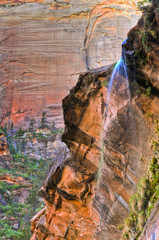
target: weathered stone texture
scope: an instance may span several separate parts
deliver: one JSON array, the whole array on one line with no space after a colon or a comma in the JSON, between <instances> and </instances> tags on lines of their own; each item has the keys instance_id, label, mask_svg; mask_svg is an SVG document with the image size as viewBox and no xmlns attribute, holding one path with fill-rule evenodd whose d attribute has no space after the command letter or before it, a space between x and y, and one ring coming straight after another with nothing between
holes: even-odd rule
<instances>
[{"instance_id":1,"label":"weathered stone texture","mask_svg":"<svg viewBox=\"0 0 159 240\"><path fill-rule=\"evenodd\" d=\"M4 122L11 118L14 123L18 125L28 121L28 117L40 117L41 113L45 111L50 122L54 120L57 126L61 126L63 123L61 101L63 97L67 95L70 88L76 84L78 74L84 71L88 68L95 68L107 65L116 61L120 58L121 47L121 43L126 37L128 31L137 21L141 13L136 10L135 4L131 1L106 1L102 0L98 1L79 1L71 0L69 1L2 1L0 7L0 94L1 98L0 103L0 120ZM2 4L15 4L8 7ZM20 3L25 2L25 4L16 5Z\"/></svg>"},{"instance_id":2,"label":"weathered stone texture","mask_svg":"<svg viewBox=\"0 0 159 240\"><path fill-rule=\"evenodd\" d=\"M39 239L54 240L65 239L76 239L105 240L120 239L122 231L117 227L124 222L124 218L128 215L129 209L128 205L130 196L136 190L136 186L140 178L145 174L149 164L149 158L152 157L152 150L150 140L154 133L154 125L153 120L158 119L159 106L158 77L154 81L153 72L158 76L158 38L154 37L151 45L152 49L147 60L143 65L136 61L137 65L137 80L140 86L136 83L123 81L119 78L114 82L111 93L111 100L108 105L108 90L105 84L110 81L111 67L99 69L81 74L75 87L71 90L69 95L64 98L63 103L65 128L62 139L69 147L72 155L64 164L58 164L40 191L46 202L46 210L39 218L39 214L32 221L32 227L33 233L32 240ZM144 22L147 19L143 16L136 27L130 31L128 45L125 42L126 54L132 57L135 50L141 52L144 46L140 34L139 30L145 31L152 30L155 24L155 30L158 37L158 14L152 6L150 13L155 18L151 18L152 22L149 29L145 28ZM141 239L146 240L154 238L154 234L158 235L158 202L156 207L147 223ZM147 79L150 82L152 90L150 97L138 92L138 90L145 92ZM131 70L129 75L134 76ZM149 67L152 71L149 75ZM139 159L142 155L142 161ZM142 74L142 78L138 78Z\"/></svg>"},{"instance_id":3,"label":"weathered stone texture","mask_svg":"<svg viewBox=\"0 0 159 240\"><path fill-rule=\"evenodd\" d=\"M131 102L126 93L129 90L127 84L118 81L114 84L114 88L111 99L110 109L107 109L107 89L104 85L110 78L112 68L108 67L81 74L77 83L70 93L63 101L65 128L62 138L70 148L72 156L63 164L56 165L56 168L40 191L44 198L47 206L46 211L39 221L39 213L32 221L32 227L33 233L32 240L39 239L78 239L103 240L120 239L122 231L117 227L124 222L124 218L128 215L128 204L130 195L135 191L137 182L144 173L148 164L148 160L152 153L150 149L149 140L154 130L151 119L147 118L145 112L145 108L149 107L149 112L153 110L157 97L153 96L148 105L143 107L141 103L148 103L148 98L139 95L133 87ZM143 163L139 160L142 153ZM109 117L104 114L109 112ZM118 91L118 95L114 93Z\"/></svg>"}]
</instances>

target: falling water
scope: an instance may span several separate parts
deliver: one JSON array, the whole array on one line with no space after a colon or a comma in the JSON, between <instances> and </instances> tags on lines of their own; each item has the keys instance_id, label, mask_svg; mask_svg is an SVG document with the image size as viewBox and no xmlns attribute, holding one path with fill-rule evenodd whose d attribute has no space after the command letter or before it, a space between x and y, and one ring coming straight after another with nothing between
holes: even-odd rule
<instances>
[{"instance_id":1,"label":"falling water","mask_svg":"<svg viewBox=\"0 0 159 240\"><path fill-rule=\"evenodd\" d=\"M129 85L128 74L128 68L126 58L125 48L124 50L123 45L126 43L127 39L122 43L122 55L120 59L115 66L115 67L112 74L108 88L107 99L107 112L109 107L111 96L112 91L115 90L117 94L117 92L118 88L124 83L126 83L126 90L127 90L125 94L127 94L129 99L131 99L130 89ZM117 89L114 89L115 88Z\"/></svg>"},{"instance_id":2,"label":"falling water","mask_svg":"<svg viewBox=\"0 0 159 240\"><path fill-rule=\"evenodd\" d=\"M96 200L100 199L100 204L99 208L101 217L100 228L104 230L107 223L109 225L111 220L116 208L117 204L121 204L127 211L129 208L128 204L122 196L120 190L123 188L118 189L118 184L117 187L109 185L105 180L109 179L113 181L118 175L118 167L116 161L120 163L121 161L121 166L119 166L119 172L122 171L122 184L126 183L130 181L133 185L133 179L129 176L129 172L128 170L132 160L135 149L138 144L138 141L136 131L135 117L133 105L135 99L131 93L131 87L130 83L135 77L135 65L132 51L126 51L125 48L126 47L125 43L130 43L125 40L122 45L122 54L121 58L117 63L113 71L109 84L107 91L106 104L106 108L105 113L103 117L103 128L101 132L100 141L100 159L98 168L97 181L97 187ZM105 193L109 194L109 198L112 200L112 204L108 208L104 201L104 197L102 197ZM130 64L127 60L127 54L129 54ZM103 231L103 239L108 239L104 237L105 232ZM114 162L114 169L111 168ZM115 154L116 150L119 156ZM114 174L112 173L114 170Z\"/></svg>"},{"instance_id":3,"label":"falling water","mask_svg":"<svg viewBox=\"0 0 159 240\"><path fill-rule=\"evenodd\" d=\"M116 111L115 111L119 106L119 108L123 106L123 102L125 102L125 104L128 104L129 113L127 113L129 116L131 120L131 124L133 129L135 129L135 124L134 120L132 102L131 103L132 98L130 89L129 76L129 69L126 56L126 51L123 45L127 42L127 38L122 44L122 55L120 59L116 64L112 74L111 77L108 88L107 93L106 106L106 110L105 115L103 119L103 124L104 128L102 132L101 133L101 154L99 167L98 174L98 183L99 185L101 174L102 168L104 160L104 134L108 134L106 133L109 132L108 128L111 121L113 121L113 114L115 118L116 116ZM136 135L135 131L133 131L135 132L130 134L132 139L135 139L132 141L136 141Z\"/></svg>"}]
</instances>

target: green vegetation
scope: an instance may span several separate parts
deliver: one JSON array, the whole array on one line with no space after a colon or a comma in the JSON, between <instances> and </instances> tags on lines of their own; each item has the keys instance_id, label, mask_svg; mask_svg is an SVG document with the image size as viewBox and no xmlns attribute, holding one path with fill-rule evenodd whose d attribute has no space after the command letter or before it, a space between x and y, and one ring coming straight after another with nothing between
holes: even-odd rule
<instances>
[{"instance_id":1,"label":"green vegetation","mask_svg":"<svg viewBox=\"0 0 159 240\"><path fill-rule=\"evenodd\" d=\"M56 130L52 129L51 134L63 133L63 128L59 129Z\"/></svg>"},{"instance_id":2,"label":"green vegetation","mask_svg":"<svg viewBox=\"0 0 159 240\"><path fill-rule=\"evenodd\" d=\"M21 232L15 230L10 227L9 222L10 221L0 220L0 229L1 229L0 233L0 237L4 237L4 236L8 239L17 239L23 237Z\"/></svg>"},{"instance_id":3,"label":"green vegetation","mask_svg":"<svg viewBox=\"0 0 159 240\"><path fill-rule=\"evenodd\" d=\"M150 26L149 20L148 19L147 21L148 17L146 17L145 22L145 29L138 32L138 33L141 37L141 40L144 51L148 54L146 55L149 56L149 54L151 51L151 41L149 40L154 39L158 38L157 37L157 35L156 31L151 29Z\"/></svg>"},{"instance_id":4,"label":"green vegetation","mask_svg":"<svg viewBox=\"0 0 159 240\"><path fill-rule=\"evenodd\" d=\"M148 45L149 35L149 30L145 29L147 30L143 30L138 33L141 34L142 44L145 51L147 53L151 51L151 48L149 44Z\"/></svg>"},{"instance_id":5,"label":"green vegetation","mask_svg":"<svg viewBox=\"0 0 159 240\"><path fill-rule=\"evenodd\" d=\"M6 136L8 136L7 133L7 124L5 124L5 127L1 126L0 129L0 133L2 133Z\"/></svg>"},{"instance_id":6,"label":"green vegetation","mask_svg":"<svg viewBox=\"0 0 159 240\"><path fill-rule=\"evenodd\" d=\"M144 97L151 97L152 87L151 87L149 82L146 82L145 87L141 86L138 85L136 81L135 83L134 80L131 84L131 85L136 87L136 91L142 95Z\"/></svg>"},{"instance_id":7,"label":"green vegetation","mask_svg":"<svg viewBox=\"0 0 159 240\"><path fill-rule=\"evenodd\" d=\"M137 59L138 64L142 66L144 65L148 62L147 55L146 54L141 51L143 50L139 50L137 49L136 48L134 56L136 60Z\"/></svg>"},{"instance_id":8,"label":"green vegetation","mask_svg":"<svg viewBox=\"0 0 159 240\"><path fill-rule=\"evenodd\" d=\"M50 165L50 161L46 161L42 159L39 161L35 159L30 159L25 156L14 153L14 160L10 166L10 170L6 170L1 167L1 173L6 175L6 171L11 177L18 177L20 176L27 180L31 187L28 187L28 185L22 184L10 184L6 182L0 182L0 192L7 202L7 206L0 206L0 210L4 216L11 216L18 219L19 224L20 228L16 231L10 227L10 222L2 221L0 227L0 237L4 236L10 239L11 237L14 239L22 239L22 238L26 239L26 240L30 239L31 232L30 231L30 225L29 221L36 213L38 211L43 207L43 203L39 201L38 194L37 194L40 188L41 187L46 176L46 173ZM15 190L25 189L28 191L29 195L25 203L14 202ZM21 167L20 163L22 163L26 168ZM24 234L25 234L28 233L27 237L24 238ZM6 230L8 235L4 235ZM28 229L27 232L23 230ZM20 165L20 170L19 168Z\"/></svg>"},{"instance_id":9,"label":"green vegetation","mask_svg":"<svg viewBox=\"0 0 159 240\"><path fill-rule=\"evenodd\" d=\"M151 2L148 0L142 0L138 2L137 5L140 10L143 10L144 6L149 3Z\"/></svg>"},{"instance_id":10,"label":"green vegetation","mask_svg":"<svg viewBox=\"0 0 159 240\"><path fill-rule=\"evenodd\" d=\"M41 120L41 124L40 128L43 129L43 128L47 127L46 120L46 112L43 112Z\"/></svg>"},{"instance_id":11,"label":"green vegetation","mask_svg":"<svg viewBox=\"0 0 159 240\"><path fill-rule=\"evenodd\" d=\"M30 120L29 131L31 133L35 132L34 131L35 120L33 119Z\"/></svg>"},{"instance_id":12,"label":"green vegetation","mask_svg":"<svg viewBox=\"0 0 159 240\"><path fill-rule=\"evenodd\" d=\"M128 239L128 240L132 239L136 239L137 240L141 234L145 224L153 209L159 197L159 162L158 164L159 158L159 121L156 121L156 128L157 140L153 140L152 142L152 146L154 150L154 154L155 156L151 159L149 168L146 176L141 179L138 185L137 192L133 195L132 196L130 200L130 213L129 217L125 221L125 225L123 237L123 240Z\"/></svg>"},{"instance_id":13,"label":"green vegetation","mask_svg":"<svg viewBox=\"0 0 159 240\"><path fill-rule=\"evenodd\" d=\"M150 96L151 94L151 89L152 91L151 87L147 87L144 94L142 95L146 96Z\"/></svg>"},{"instance_id":14,"label":"green vegetation","mask_svg":"<svg viewBox=\"0 0 159 240\"><path fill-rule=\"evenodd\" d=\"M137 62L139 65L143 65L147 64L150 60L151 58L152 42L156 41L157 37L156 26L156 22L155 15L150 4L147 4L151 2L152 1L146 0L141 0L143 1L139 1L138 4L139 9L143 11L144 13L143 15L144 25L140 30L135 33L138 38L139 47L138 48L135 53L135 57Z\"/></svg>"},{"instance_id":15,"label":"green vegetation","mask_svg":"<svg viewBox=\"0 0 159 240\"><path fill-rule=\"evenodd\" d=\"M26 131L27 130L22 130L21 128L17 131L16 136L16 137L20 137L24 136L24 135Z\"/></svg>"},{"instance_id":16,"label":"green vegetation","mask_svg":"<svg viewBox=\"0 0 159 240\"><path fill-rule=\"evenodd\" d=\"M18 131L14 131L14 126L12 123L9 129L6 124L4 127L0 126L0 133L3 133L6 137L9 149L12 156L12 160L7 168L0 167L0 172L1 176L6 175L11 179L14 179L10 182L4 180L0 182L0 193L4 200L5 200L5 204L0 206L0 212L2 213L2 217L0 221L0 238L5 237L6 239L17 240L29 240L31 236L30 225L30 219L44 206L44 202L38 198L38 192L42 185L45 179L51 163L51 159L40 159L32 158L25 152L28 141L33 143L33 139L34 140L42 142L44 139L47 143L49 137L53 134L61 133L64 130L60 129L56 130L54 123L53 128L46 126L46 118L44 113L41 120L41 127L47 128L46 134L42 132L38 132L38 130L35 126L35 121L32 119L28 130L24 130L20 128ZM25 190L27 195L24 202L19 202L16 199L16 194ZM14 185L14 180L18 179L18 177L22 177L24 179L19 183L17 180ZM16 221L17 225L15 229L13 222L11 221ZM37 150L31 149L32 153ZM18 194L17 197L18 200Z\"/></svg>"},{"instance_id":17,"label":"green vegetation","mask_svg":"<svg viewBox=\"0 0 159 240\"><path fill-rule=\"evenodd\" d=\"M109 84L107 80L108 79L104 80L102 83L102 86L108 87L108 83Z\"/></svg>"}]
</instances>

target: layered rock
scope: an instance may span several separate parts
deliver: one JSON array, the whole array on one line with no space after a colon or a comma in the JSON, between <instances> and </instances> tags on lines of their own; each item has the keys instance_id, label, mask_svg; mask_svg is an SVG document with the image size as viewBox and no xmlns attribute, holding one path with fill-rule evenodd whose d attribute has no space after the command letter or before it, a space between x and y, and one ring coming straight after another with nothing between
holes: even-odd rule
<instances>
[{"instance_id":1,"label":"layered rock","mask_svg":"<svg viewBox=\"0 0 159 240\"><path fill-rule=\"evenodd\" d=\"M128 85L124 82L116 82L112 94L109 109L107 103L108 90L106 86L110 79L112 67L87 72L80 76L76 86L70 92L70 93L63 101L65 128L62 139L70 148L72 155L64 164L59 163L52 172L40 192L40 196L44 197L46 204L45 211L39 213L31 220L33 235L31 239L99 239L103 240L120 239L122 231L117 227L124 222L124 218L128 215L129 209L128 205L130 195L135 191L137 183L141 176L145 174L149 158L152 154L149 138L153 135L154 130L152 119L148 117L148 113L154 112L153 118L156 119L158 114L158 97L152 95L151 98L138 94L136 87L130 85L132 97L128 98ZM105 114L109 114L109 119ZM139 159L142 155L142 161Z\"/></svg>"},{"instance_id":2,"label":"layered rock","mask_svg":"<svg viewBox=\"0 0 159 240\"><path fill-rule=\"evenodd\" d=\"M100 71L94 74L93 80L91 72L85 76L83 84L82 83L83 75L77 85L77 95L74 95L74 90L72 90L72 94L64 99L65 111L65 121L73 125L71 129L68 124L68 129L63 136L70 148L73 155L73 157L66 159L66 163L63 165L58 164L47 180L45 184L40 191L40 196L43 195L46 202L47 207L43 215L39 217L39 212L36 217L32 219L32 229L34 232L32 239L40 238L49 239L53 238L56 239L93 239L96 232L97 226L100 222L100 216L92 204L92 199L95 190L96 174L100 157L100 133L102 122L101 108L104 102L103 92L101 87L101 83L98 79L98 74ZM78 128L78 124L83 121L83 127L86 128L84 118L89 116L90 120L90 125L88 126L91 134L83 129ZM104 70L99 75L99 77L104 81L107 74ZM92 110L92 106L97 114L95 116ZM97 138L96 144L94 140Z\"/></svg>"},{"instance_id":3,"label":"layered rock","mask_svg":"<svg viewBox=\"0 0 159 240\"><path fill-rule=\"evenodd\" d=\"M65 163L58 163L50 174L44 185L40 191L40 195L44 197L46 203L46 207L43 211L38 213L31 221L33 234L32 239L95 239L108 240L121 238L122 232L118 226L124 223L124 218L129 214L129 198L136 189L136 185L141 177L146 175L149 164L149 159L153 154L150 142L155 130L153 120L157 120L159 112L158 73L158 38L154 37L152 43L145 42L140 34L154 31L158 37L158 15L157 8L154 3L150 8L148 15L144 15L139 21L136 27L131 30L128 35L129 39L123 45L124 51L128 58L129 76L129 82L123 81L117 78L111 90L111 102L110 99L110 88L107 87L113 67L99 69L81 74L77 83L68 96L64 98L63 102L65 130L61 139L67 144L73 156L65 160ZM140 238L143 240L148 240L158 234L158 202L155 209L150 217ZM147 46L151 47L152 51L148 51ZM151 23L147 29L147 21ZM149 85L146 84L148 79ZM139 60L136 56L140 56Z\"/></svg>"},{"instance_id":4,"label":"layered rock","mask_svg":"<svg viewBox=\"0 0 159 240\"><path fill-rule=\"evenodd\" d=\"M158 109L157 105L159 104L158 100L159 96L159 43L158 39L159 33L159 14L158 10L159 6L159 1L151 0L152 4L150 4L146 7L143 8L143 14L137 25L128 33L128 38L129 38L125 47L127 51L127 55L129 59L132 59L132 55L135 60L137 69L136 70L137 76L137 80L139 84L145 87L145 92L144 90L143 95L151 96L151 94L156 95L155 106L153 100L151 103L153 108L149 111L151 116L155 115L154 119L158 121ZM144 210L145 219L143 219L143 223L138 223L145 228L139 230L135 235L139 235L142 232L141 236L138 239L143 240L158 239L159 235L158 224L159 213L158 208L158 202L156 203L157 198L158 194L158 180L156 180L156 187L153 195L144 201L148 203L148 210ZM154 152L154 158L151 160L155 159L157 160L156 167L157 165L156 176L152 178L152 176L149 177L150 181L154 181L154 178L158 179L159 157L157 147L158 149L158 144ZM150 206L155 207L150 216L148 211ZM150 102L150 99L148 104L142 104L143 108L147 105L147 109ZM158 135L158 123L156 126L156 132ZM148 172L151 172L151 166L145 177L145 179L148 175ZM156 142L158 143L158 138L157 138Z\"/></svg>"},{"instance_id":5,"label":"layered rock","mask_svg":"<svg viewBox=\"0 0 159 240\"><path fill-rule=\"evenodd\" d=\"M0 7L1 18L0 31L0 56L1 61L0 70L0 93L1 97L0 104L0 121L6 122L11 118L15 125L22 125L32 117L38 118L45 111L50 122L54 120L57 126L61 126L63 123L61 101L68 93L69 89L76 84L79 73L84 71L88 68L94 68L113 63L120 58L121 47L121 42L125 39L127 31L135 24L141 13L136 10L136 5L131 1L118 1L114 0L106 1L102 0L98 1L77 1L73 0L67 1L56 1L12 0L8 1L2 0ZM12 4L7 6L3 4Z\"/></svg>"}]
</instances>

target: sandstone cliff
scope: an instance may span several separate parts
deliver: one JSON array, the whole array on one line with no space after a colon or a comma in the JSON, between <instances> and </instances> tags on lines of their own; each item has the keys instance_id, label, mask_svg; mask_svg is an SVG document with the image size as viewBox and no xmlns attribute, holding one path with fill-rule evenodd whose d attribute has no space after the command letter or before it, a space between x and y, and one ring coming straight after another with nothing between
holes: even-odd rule
<instances>
[{"instance_id":1,"label":"sandstone cliff","mask_svg":"<svg viewBox=\"0 0 159 240\"><path fill-rule=\"evenodd\" d=\"M0 59L1 63L0 68L0 94L1 98L0 103L0 122L6 122L10 119L18 126L25 124L33 117L39 119L42 112L47 112L47 117L50 122L55 121L57 127L62 126L63 122L61 102L64 97L75 84L78 78L79 73L84 71L88 68L95 68L107 65L116 61L120 58L121 44L130 28L135 25L140 15L134 2L126 0L122 1L113 0L87 1L80 1L72 0L66 1L40 0L36 1L32 0L1 0L0 5Z\"/></svg>"},{"instance_id":2,"label":"sandstone cliff","mask_svg":"<svg viewBox=\"0 0 159 240\"><path fill-rule=\"evenodd\" d=\"M112 66L91 71L81 74L77 83L68 96L64 98L63 105L65 128L62 139L68 146L72 154L64 163L59 163L50 173L44 185L39 192L40 196L43 196L46 204L45 210L37 214L31 221L33 234L31 240L38 239L80 239L99 239L103 240L120 239L122 235L122 231L118 226L124 223L124 218L129 214L129 201L130 197L136 190L137 183L141 177L146 175L149 164L149 159L154 154L150 142L151 137L155 138L153 120L158 119L159 110L158 107L159 101L158 84L158 36L159 32L158 27L158 5L153 4L149 9L151 9L150 14L142 17L135 28L131 30L128 35L129 39L123 45L128 59L129 73L129 86L126 82L118 81L114 83L113 90L111 94L111 101L108 106L108 90L107 86L110 80L110 76L112 71ZM158 210L154 210L140 239L148 240L155 232L147 229L153 229L158 223ZM144 41L141 34L144 31L151 31L151 28L155 29L155 34L152 41ZM150 24L147 30L145 22L148 16ZM153 49L149 53L145 48L148 44ZM137 66L135 75L134 64ZM145 84L149 79L149 85ZM145 232L149 231L149 237ZM155 209L159 208L157 204Z\"/></svg>"},{"instance_id":3,"label":"sandstone cliff","mask_svg":"<svg viewBox=\"0 0 159 240\"><path fill-rule=\"evenodd\" d=\"M151 154L149 140L154 130L151 122L145 115L145 109L141 105L137 95L134 93L133 102L133 113L129 110L129 105L125 99L122 105L115 107L115 119L111 122L106 136L104 134L104 146L101 146L101 140L102 118L104 110L106 89L102 84L109 75L104 69L96 72L90 72L81 76L76 86L64 100L64 114L66 127L63 135L63 139L69 147L74 156L65 163L59 166L56 171L51 173L44 186L40 192L40 196L44 196L47 208L43 214L39 213L32 221L32 229L34 232L32 239L112 239L118 239L122 232L117 227L123 223L124 219L128 214L128 206L129 198L135 189L136 184L141 176L145 172L148 158ZM150 112L157 108L158 104L158 98L154 97L148 105L148 109ZM103 162L101 172L98 172L101 162L101 151L104 151ZM147 99L141 99L147 108ZM142 156L144 163L138 159ZM135 124L131 123L132 117ZM131 132L135 133L135 138Z\"/></svg>"}]
</instances>

